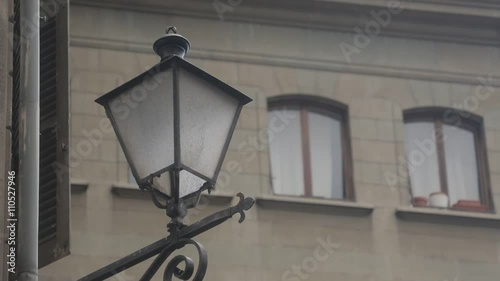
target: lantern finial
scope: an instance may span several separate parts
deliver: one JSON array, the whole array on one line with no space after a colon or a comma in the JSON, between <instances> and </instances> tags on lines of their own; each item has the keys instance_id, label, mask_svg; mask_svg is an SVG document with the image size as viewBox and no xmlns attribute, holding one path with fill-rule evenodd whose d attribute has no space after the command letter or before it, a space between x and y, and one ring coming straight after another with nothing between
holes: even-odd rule
<instances>
[{"instance_id":1,"label":"lantern finial","mask_svg":"<svg viewBox=\"0 0 500 281\"><path fill-rule=\"evenodd\" d=\"M156 40L153 46L154 51L160 56L162 61L166 60L170 58L175 55L183 58L187 53L190 48L190 44L188 40L184 37L178 34L177 33L177 29L173 26L169 26L166 31L166 34Z\"/></svg>"},{"instance_id":2,"label":"lantern finial","mask_svg":"<svg viewBox=\"0 0 500 281\"><path fill-rule=\"evenodd\" d=\"M169 26L166 31L166 34L171 34L169 33L177 34L177 30L175 26Z\"/></svg>"}]
</instances>

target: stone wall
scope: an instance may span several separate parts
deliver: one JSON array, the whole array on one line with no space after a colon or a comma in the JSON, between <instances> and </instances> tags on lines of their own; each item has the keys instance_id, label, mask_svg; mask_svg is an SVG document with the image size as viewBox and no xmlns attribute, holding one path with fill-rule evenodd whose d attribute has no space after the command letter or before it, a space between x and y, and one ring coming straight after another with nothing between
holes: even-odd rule
<instances>
[{"instance_id":1,"label":"stone wall","mask_svg":"<svg viewBox=\"0 0 500 281\"><path fill-rule=\"evenodd\" d=\"M205 245L209 255L209 268L206 280L269 280L430 281L459 280L494 281L500 274L500 231L490 226L475 227L460 223L451 225L401 220L395 216L396 209L410 206L407 179L403 178L395 184L389 184L384 174L397 172L404 159L402 110L419 106L462 107L484 117L493 195L497 207L500 202L500 87L493 86L494 93L483 100L474 95L482 80L499 74L500 48L391 37L376 37L348 62L338 44L354 42L354 34L242 22L219 21L195 17L176 16L73 5L71 15L71 146L75 152L79 143L102 133L103 139L87 155L74 155L73 179L89 182L88 191L72 195L71 255L41 270L41 280L74 280L166 235L167 217L147 200L121 197L111 193L112 186L128 185L128 166L114 135L100 126L105 114L93 100L157 63L159 58L152 52L151 45L167 25L173 25L192 42L192 49L186 59L255 99L242 112L223 168L227 173L217 192L232 195L240 191L249 196L272 196L268 149L267 112L267 98L292 93L326 97L348 105L353 159L356 200L352 205L373 206L373 213L365 216L328 213L323 200L315 200L304 210L255 206L241 225L233 219L200 236L198 240ZM229 205L209 198L209 203L196 208L187 219L192 222ZM119 276L116 280L137 280L148 264L144 263ZM252 158L237 148L243 146L252 148ZM227 164L234 160L242 170ZM331 248L321 248L330 241Z\"/></svg>"}]
</instances>

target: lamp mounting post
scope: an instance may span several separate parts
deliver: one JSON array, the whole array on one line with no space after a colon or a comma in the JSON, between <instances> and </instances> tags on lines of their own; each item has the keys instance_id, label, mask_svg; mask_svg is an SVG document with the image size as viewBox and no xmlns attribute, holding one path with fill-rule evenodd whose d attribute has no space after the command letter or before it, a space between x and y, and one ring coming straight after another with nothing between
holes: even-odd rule
<instances>
[{"instance_id":1,"label":"lamp mounting post","mask_svg":"<svg viewBox=\"0 0 500 281\"><path fill-rule=\"evenodd\" d=\"M183 59L189 50L190 44L186 38L178 34L175 27L169 27L165 35L156 40L153 46L154 51L160 56L161 61L151 69L97 99L96 102L104 106L139 188L150 193L154 204L165 211L170 220L167 226L169 235L115 262L80 279L80 281L93 281L104 280L152 257L157 256L140 280L147 281L151 279L170 255L176 250L188 245L195 246L199 256L199 263L196 270L192 259L182 255L174 256L165 267L163 279L169 281L174 277L184 280L202 281L207 270L207 254L203 246L192 238L222 223L236 214L240 214L239 223L244 222L245 212L254 205L255 200L238 192L239 201L236 205L208 216L190 225L183 224L183 220L189 209L197 205L203 191L211 191L214 187L243 105L251 101L249 97L193 65ZM134 99L138 104L133 108L125 108L124 99ZM183 269L178 267L184 263Z\"/></svg>"}]
</instances>

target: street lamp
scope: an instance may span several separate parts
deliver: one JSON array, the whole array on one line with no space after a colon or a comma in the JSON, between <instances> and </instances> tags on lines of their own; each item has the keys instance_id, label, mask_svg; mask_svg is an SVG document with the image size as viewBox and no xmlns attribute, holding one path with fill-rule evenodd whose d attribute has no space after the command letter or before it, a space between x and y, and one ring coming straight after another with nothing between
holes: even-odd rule
<instances>
[{"instance_id":1,"label":"street lamp","mask_svg":"<svg viewBox=\"0 0 500 281\"><path fill-rule=\"evenodd\" d=\"M250 98L183 59L190 47L189 41L177 33L175 27L169 27L166 34L157 40L153 46L154 51L161 57L161 61L152 68L99 98L95 101L103 106L116 134L134 177L140 189L150 192L156 206L166 210L167 215L171 218L168 228L170 235L112 264L85 277L80 280L103 280L154 255L159 254L141 280L150 280L171 252L187 244L195 245L200 255L198 270L194 280L202 280L206 269L206 254L201 245L190 238L221 223L236 213L240 213L240 223L244 218L244 211L249 209L254 203L254 198L246 198L239 192L240 202L235 206L219 212L188 226L181 222L188 209L196 206L203 190L211 191L214 187L240 113L242 106L250 102ZM174 275L185 280L192 275L193 265L189 258L182 256L177 256L169 263L165 271L165 281ZM177 264L184 262L184 270L178 269Z\"/></svg>"}]
</instances>

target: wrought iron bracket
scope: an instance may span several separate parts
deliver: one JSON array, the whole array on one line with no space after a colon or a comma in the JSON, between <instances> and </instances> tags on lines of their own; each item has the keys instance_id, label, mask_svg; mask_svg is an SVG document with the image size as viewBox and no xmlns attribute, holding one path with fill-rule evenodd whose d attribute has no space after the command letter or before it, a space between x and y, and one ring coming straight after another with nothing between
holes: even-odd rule
<instances>
[{"instance_id":1,"label":"wrought iron bracket","mask_svg":"<svg viewBox=\"0 0 500 281\"><path fill-rule=\"evenodd\" d=\"M141 278L140 281L149 281L155 274L170 255L176 250L182 248L188 244L196 247L199 257L199 263L192 281L201 281L205 275L207 266L207 254L202 245L190 239L222 223L236 214L240 214L239 223L243 222L245 218L245 211L249 210L254 204L255 200L250 197L245 197L242 193L238 193L239 201L236 205L208 216L190 225L179 225L174 231L170 231L170 235L151 244L78 280L81 281L99 281L104 280L123 271L156 255L158 255L148 269ZM165 268L163 280L170 281L174 277L184 280L187 280L193 276L194 270L194 264L191 258L182 255L178 255L171 259ZM178 267L182 262L184 265L184 270Z\"/></svg>"}]
</instances>

